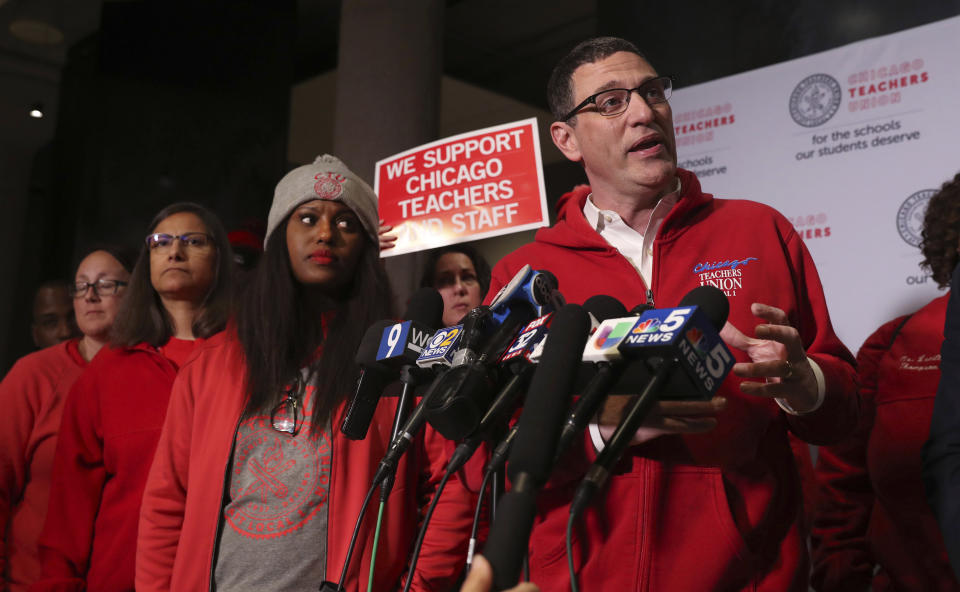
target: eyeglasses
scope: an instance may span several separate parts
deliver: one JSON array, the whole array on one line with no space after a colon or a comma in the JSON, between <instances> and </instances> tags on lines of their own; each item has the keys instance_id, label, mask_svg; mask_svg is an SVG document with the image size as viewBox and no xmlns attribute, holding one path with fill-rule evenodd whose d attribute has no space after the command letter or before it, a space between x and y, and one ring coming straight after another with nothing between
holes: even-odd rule
<instances>
[{"instance_id":1,"label":"eyeglasses","mask_svg":"<svg viewBox=\"0 0 960 592\"><path fill-rule=\"evenodd\" d=\"M270 424L275 430L295 436L299 433L303 423L302 400L304 382L299 373L293 383L285 387L284 391L285 397L272 410L270 416Z\"/></svg>"},{"instance_id":2,"label":"eyeglasses","mask_svg":"<svg viewBox=\"0 0 960 592\"><path fill-rule=\"evenodd\" d=\"M119 280L113 280L101 278L93 282L78 282L69 284L68 289L69 294L74 298L81 298L85 297L89 289L93 289L94 293L99 296L106 295L114 295L118 293L120 287L128 286L128 282Z\"/></svg>"},{"instance_id":3,"label":"eyeglasses","mask_svg":"<svg viewBox=\"0 0 960 592\"><path fill-rule=\"evenodd\" d=\"M176 239L186 246L192 248L202 248L208 246L212 241L212 237L206 233L198 232L190 232L179 236L162 233L154 233L147 236L145 240L148 248L152 250L170 247Z\"/></svg>"},{"instance_id":4,"label":"eyeglasses","mask_svg":"<svg viewBox=\"0 0 960 592\"><path fill-rule=\"evenodd\" d=\"M669 76L662 76L647 81L634 89L610 89L596 93L588 97L568 113L561 121L565 122L577 115L579 111L590 104L594 104L599 114L606 117L616 116L626 111L633 93L639 94L649 106L667 102L671 95L673 82Z\"/></svg>"}]
</instances>

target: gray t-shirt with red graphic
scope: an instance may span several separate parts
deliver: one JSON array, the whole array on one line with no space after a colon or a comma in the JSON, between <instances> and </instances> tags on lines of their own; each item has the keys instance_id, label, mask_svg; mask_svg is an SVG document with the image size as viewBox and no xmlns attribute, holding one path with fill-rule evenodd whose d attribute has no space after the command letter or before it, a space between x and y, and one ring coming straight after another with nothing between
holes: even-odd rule
<instances>
[{"instance_id":1,"label":"gray t-shirt with red graphic","mask_svg":"<svg viewBox=\"0 0 960 592\"><path fill-rule=\"evenodd\" d=\"M309 426L316 381L310 379L305 386L298 418L299 432L295 435L276 429L271 423L271 410L242 421L236 435L221 536L215 565L215 588L224 591L315 591L325 577L327 547L328 499L332 453L329 424L321 433L312 432ZM274 424L290 428L295 419L286 407L274 416ZM284 426L284 416L290 421Z\"/></svg>"}]
</instances>

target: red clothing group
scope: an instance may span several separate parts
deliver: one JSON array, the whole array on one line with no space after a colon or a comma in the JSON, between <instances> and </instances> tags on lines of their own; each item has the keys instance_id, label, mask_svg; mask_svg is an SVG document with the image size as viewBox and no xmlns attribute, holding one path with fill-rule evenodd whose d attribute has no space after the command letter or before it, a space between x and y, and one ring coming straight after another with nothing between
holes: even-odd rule
<instances>
[{"instance_id":1,"label":"red clothing group","mask_svg":"<svg viewBox=\"0 0 960 592\"><path fill-rule=\"evenodd\" d=\"M56 449L48 513L39 545L43 576L32 588L36 591L91 590L113 592L133 590L137 524L143 489L166 412L170 390L177 372L177 363L166 356L183 359L195 342L173 340L163 349L167 355L144 343L132 348L102 349L75 384L64 406L60 435Z\"/></svg>"},{"instance_id":2,"label":"red clothing group","mask_svg":"<svg viewBox=\"0 0 960 592\"><path fill-rule=\"evenodd\" d=\"M87 365L78 348L78 340L74 339L30 354L18 360L0 384L0 514L0 532L4 533L0 555L3 589L18 592L26 590L40 575L37 543L47 511L51 471L64 402L70 389Z\"/></svg>"}]
</instances>

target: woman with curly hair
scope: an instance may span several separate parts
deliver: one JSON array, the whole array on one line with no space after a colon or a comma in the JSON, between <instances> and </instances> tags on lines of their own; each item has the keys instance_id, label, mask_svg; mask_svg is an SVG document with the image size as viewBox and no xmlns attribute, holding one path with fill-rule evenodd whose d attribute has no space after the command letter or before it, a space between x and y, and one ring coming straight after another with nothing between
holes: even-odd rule
<instances>
[{"instance_id":1,"label":"woman with curly hair","mask_svg":"<svg viewBox=\"0 0 960 592\"><path fill-rule=\"evenodd\" d=\"M928 435L940 373L940 353L949 291L915 312L885 323L865 341L857 356L861 390L861 421L856 431L842 443L820 449L816 471L819 485L818 506L813 528L813 587L820 592L856 590L939 591L960 591L960 587L951 569L938 526L925 498L921 477L921 449ZM921 248L924 258L920 266L928 269L941 289L947 287L960 256L960 173L931 198L925 215Z\"/></svg>"}]
</instances>

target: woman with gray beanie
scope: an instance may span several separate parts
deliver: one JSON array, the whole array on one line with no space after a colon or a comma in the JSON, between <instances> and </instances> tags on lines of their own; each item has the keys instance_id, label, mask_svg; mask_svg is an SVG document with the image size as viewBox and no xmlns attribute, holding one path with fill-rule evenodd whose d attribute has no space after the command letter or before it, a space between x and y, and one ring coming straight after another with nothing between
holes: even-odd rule
<instances>
[{"instance_id":1,"label":"woman with gray beanie","mask_svg":"<svg viewBox=\"0 0 960 592\"><path fill-rule=\"evenodd\" d=\"M322 580L337 581L365 492L389 443L397 398L382 399L365 440L349 440L337 430L360 371L353 359L366 328L389 315L390 290L378 257L377 199L371 188L334 156L325 155L288 173L277 185L269 217L264 253L236 309L234 324L207 344L182 371L174 390L166 422L148 482L140 518L136 577L137 589L316 590ZM373 590L393 590L402 577L419 521L419 506L440 480L449 447L430 430L400 464L387 506L378 548ZM474 498L457 482L450 482L436 511L413 582L414 590L448 589L456 580L464 556ZM345 581L347 591L365 590L373 547L375 521L368 517L363 523Z\"/></svg>"}]
</instances>

